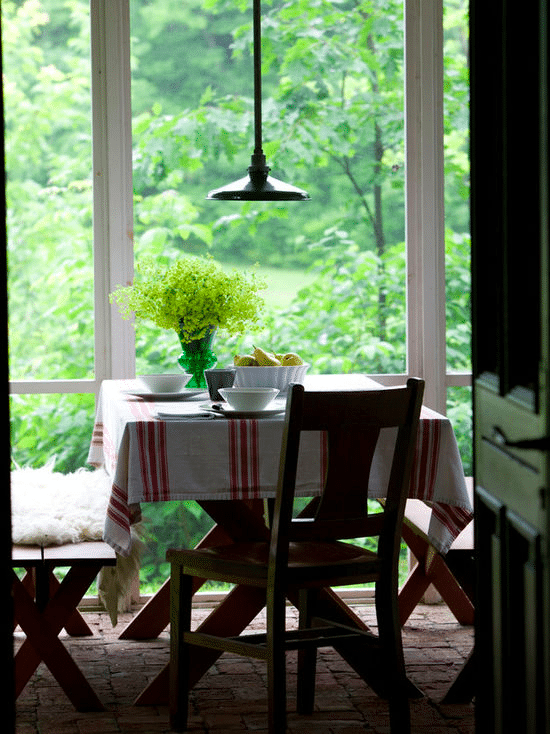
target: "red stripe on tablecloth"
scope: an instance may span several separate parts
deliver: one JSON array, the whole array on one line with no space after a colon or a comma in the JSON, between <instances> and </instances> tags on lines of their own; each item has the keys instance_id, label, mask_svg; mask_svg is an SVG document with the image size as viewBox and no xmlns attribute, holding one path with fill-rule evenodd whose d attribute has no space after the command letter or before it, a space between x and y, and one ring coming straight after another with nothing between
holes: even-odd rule
<instances>
[{"instance_id":1,"label":"red stripe on tablecloth","mask_svg":"<svg viewBox=\"0 0 550 734\"><path fill-rule=\"evenodd\" d=\"M250 499L259 497L260 486L259 475L259 460L258 437L258 420L252 420L249 422L250 436L250 462L251 478Z\"/></svg>"},{"instance_id":2,"label":"red stripe on tablecloth","mask_svg":"<svg viewBox=\"0 0 550 734\"><path fill-rule=\"evenodd\" d=\"M433 497L439 456L441 431L441 425L439 421L420 420L419 424L416 449L411 476L409 497L429 500Z\"/></svg>"},{"instance_id":3,"label":"red stripe on tablecloth","mask_svg":"<svg viewBox=\"0 0 550 734\"><path fill-rule=\"evenodd\" d=\"M238 499L238 464L237 460L238 450L237 434L235 421L229 419L227 422L228 427L229 449L229 462L230 484L231 495L232 499Z\"/></svg>"},{"instance_id":4,"label":"red stripe on tablecloth","mask_svg":"<svg viewBox=\"0 0 550 734\"><path fill-rule=\"evenodd\" d=\"M159 442L159 457L160 483L162 500L166 500L170 499L169 473L168 470L168 457L166 435L166 423L161 421L156 424L158 426Z\"/></svg>"},{"instance_id":5,"label":"red stripe on tablecloth","mask_svg":"<svg viewBox=\"0 0 550 734\"><path fill-rule=\"evenodd\" d=\"M429 497L433 498L435 487L436 478L441 442L441 429L442 425L440 421L430 421L432 429L431 432L432 441L431 452L431 459L429 463L429 470L428 489Z\"/></svg>"},{"instance_id":6,"label":"red stripe on tablecloth","mask_svg":"<svg viewBox=\"0 0 550 734\"><path fill-rule=\"evenodd\" d=\"M247 420L239 420L239 451L241 496L244 498L248 498L249 483L248 466L248 457L247 424Z\"/></svg>"},{"instance_id":7,"label":"red stripe on tablecloth","mask_svg":"<svg viewBox=\"0 0 550 734\"><path fill-rule=\"evenodd\" d=\"M102 422L96 422L94 425L92 435L92 442L91 440L92 445L96 445L101 447L103 443L103 433L104 427Z\"/></svg>"},{"instance_id":8,"label":"red stripe on tablecloth","mask_svg":"<svg viewBox=\"0 0 550 734\"><path fill-rule=\"evenodd\" d=\"M434 504L432 507L432 513L437 519L451 534L454 540L472 519L473 515L470 511L463 508L447 505L449 504Z\"/></svg>"},{"instance_id":9,"label":"red stripe on tablecloth","mask_svg":"<svg viewBox=\"0 0 550 734\"><path fill-rule=\"evenodd\" d=\"M118 453L117 448L107 427L104 427L103 432L103 453L106 465L111 473L114 473L118 459Z\"/></svg>"},{"instance_id":10,"label":"red stripe on tablecloth","mask_svg":"<svg viewBox=\"0 0 550 734\"><path fill-rule=\"evenodd\" d=\"M129 530L130 523L130 519L127 494L123 489L113 484L112 491L107 510L108 517L116 524L124 529Z\"/></svg>"},{"instance_id":11,"label":"red stripe on tablecloth","mask_svg":"<svg viewBox=\"0 0 550 734\"><path fill-rule=\"evenodd\" d=\"M418 489L423 486L424 499L428 499L428 469L429 465L428 461L431 443L430 440L430 425L428 421L421 421L418 427L418 432L421 439L420 447L417 442L417 457L418 464L416 477L415 478L418 483Z\"/></svg>"},{"instance_id":12,"label":"red stripe on tablecloth","mask_svg":"<svg viewBox=\"0 0 550 734\"><path fill-rule=\"evenodd\" d=\"M159 501L168 499L170 495L169 490L166 443L166 422L156 421L148 423L136 422L136 429L141 476L144 490L144 501Z\"/></svg>"},{"instance_id":13,"label":"red stripe on tablecloth","mask_svg":"<svg viewBox=\"0 0 550 734\"><path fill-rule=\"evenodd\" d=\"M151 497L150 490L149 468L147 455L148 449L148 436L147 425L138 421L135 425L139 459L139 463L141 478L141 482L144 489L144 499L148 500Z\"/></svg>"},{"instance_id":14,"label":"red stripe on tablecloth","mask_svg":"<svg viewBox=\"0 0 550 734\"><path fill-rule=\"evenodd\" d=\"M232 499L251 499L259 497L260 489L259 435L258 420L228 420L229 454L229 470L231 495Z\"/></svg>"},{"instance_id":15,"label":"red stripe on tablecloth","mask_svg":"<svg viewBox=\"0 0 550 734\"><path fill-rule=\"evenodd\" d=\"M140 398L126 398L126 402L132 415L139 421L148 421L152 420L157 416L153 408L154 403L150 401L146 401Z\"/></svg>"},{"instance_id":16,"label":"red stripe on tablecloth","mask_svg":"<svg viewBox=\"0 0 550 734\"><path fill-rule=\"evenodd\" d=\"M163 472L163 446L165 450L165 442L162 438L166 424L162 422L147 423L148 431L148 440L149 448L148 452L151 482L151 489L153 493L153 501L159 501L165 499L165 488Z\"/></svg>"},{"instance_id":17,"label":"red stripe on tablecloth","mask_svg":"<svg viewBox=\"0 0 550 734\"><path fill-rule=\"evenodd\" d=\"M133 396L127 398L126 402L135 421L141 476L145 501L157 501L169 499L169 480L166 445L166 424L156 419L154 403Z\"/></svg>"},{"instance_id":18,"label":"red stripe on tablecloth","mask_svg":"<svg viewBox=\"0 0 550 734\"><path fill-rule=\"evenodd\" d=\"M328 468L328 436L325 430L320 433L320 487L321 491L325 486Z\"/></svg>"}]
</instances>

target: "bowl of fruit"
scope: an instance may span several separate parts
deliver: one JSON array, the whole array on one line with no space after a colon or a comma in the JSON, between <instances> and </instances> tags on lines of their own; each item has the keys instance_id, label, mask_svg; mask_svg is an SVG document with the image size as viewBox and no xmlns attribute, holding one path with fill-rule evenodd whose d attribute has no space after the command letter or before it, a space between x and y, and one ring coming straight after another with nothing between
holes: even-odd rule
<instances>
[{"instance_id":1,"label":"bowl of fruit","mask_svg":"<svg viewBox=\"0 0 550 734\"><path fill-rule=\"evenodd\" d=\"M278 353L265 350L256 346L250 354L240 355L235 355L234 359L235 373L234 387L275 387L283 394L291 383L303 383L305 376L310 365L304 361L297 353Z\"/></svg>"}]
</instances>

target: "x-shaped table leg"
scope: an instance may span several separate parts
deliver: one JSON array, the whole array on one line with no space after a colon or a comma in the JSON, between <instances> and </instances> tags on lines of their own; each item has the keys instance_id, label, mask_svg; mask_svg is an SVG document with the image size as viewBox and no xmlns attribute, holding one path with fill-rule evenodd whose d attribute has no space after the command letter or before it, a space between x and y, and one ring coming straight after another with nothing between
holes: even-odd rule
<instances>
[{"instance_id":1,"label":"x-shaped table leg","mask_svg":"<svg viewBox=\"0 0 550 734\"><path fill-rule=\"evenodd\" d=\"M74 661L58 637L59 631L68 624L78 605L103 564L78 567L72 566L50 600L40 609L16 574L12 570L13 594L15 615L19 624L27 636L15 657L15 676L16 696L18 696L42 660L43 660L78 711L100 711L105 709L80 669ZM49 568L44 567L37 569L37 574L49 574Z\"/></svg>"}]
</instances>

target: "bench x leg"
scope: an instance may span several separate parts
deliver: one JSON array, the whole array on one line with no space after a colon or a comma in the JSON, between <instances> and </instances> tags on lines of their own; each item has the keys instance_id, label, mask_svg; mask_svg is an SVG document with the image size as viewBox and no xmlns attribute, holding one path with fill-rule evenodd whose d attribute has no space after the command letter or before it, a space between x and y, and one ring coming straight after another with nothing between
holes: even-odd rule
<instances>
[{"instance_id":1,"label":"bench x leg","mask_svg":"<svg viewBox=\"0 0 550 734\"><path fill-rule=\"evenodd\" d=\"M68 618L64 626L65 629L68 635L76 637L83 636L92 636L93 632L88 625L79 611L75 608L72 614ZM50 598L53 598L59 589L61 584L54 574L52 569L49 580L50 584L49 589Z\"/></svg>"},{"instance_id":2,"label":"bench x leg","mask_svg":"<svg viewBox=\"0 0 550 734\"><path fill-rule=\"evenodd\" d=\"M74 637L83 636L90 636L94 634L78 610L76 608L73 613L69 618L65 626L67 634ZM35 573L34 569L29 569L23 578L21 582L26 591L34 598L36 594ZM52 569L49 579L49 598L53 597L59 588L60 584ZM18 620L14 618L14 630L18 624Z\"/></svg>"},{"instance_id":3,"label":"bench x leg","mask_svg":"<svg viewBox=\"0 0 550 734\"><path fill-rule=\"evenodd\" d=\"M449 568L443 556L425 543L403 526L403 538L417 560L416 564L399 593L400 622L403 626L430 585L433 584L459 623L463 625L474 625L474 606L471 600Z\"/></svg>"},{"instance_id":4,"label":"bench x leg","mask_svg":"<svg viewBox=\"0 0 550 734\"><path fill-rule=\"evenodd\" d=\"M17 619L27 637L15 657L15 692L18 696L42 660L52 673L78 711L99 711L104 709L96 694L58 637L59 633L74 613L78 604L99 571L101 564L97 566L71 567L54 595L46 605L44 609L40 610L23 584L12 571L14 608ZM48 569L37 571L49 573Z\"/></svg>"}]
</instances>

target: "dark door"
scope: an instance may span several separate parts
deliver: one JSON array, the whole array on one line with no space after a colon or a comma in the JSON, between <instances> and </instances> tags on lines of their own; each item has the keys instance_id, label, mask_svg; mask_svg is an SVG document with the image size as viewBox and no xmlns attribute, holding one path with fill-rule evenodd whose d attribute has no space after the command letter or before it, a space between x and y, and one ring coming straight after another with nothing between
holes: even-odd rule
<instances>
[{"instance_id":1,"label":"dark door","mask_svg":"<svg viewBox=\"0 0 550 734\"><path fill-rule=\"evenodd\" d=\"M472 243L473 273L475 473L476 493L476 539L478 559L478 591L476 637L479 676L476 700L477 731L487 734L515 733L538 734L550 732L549 679L550 635L549 494L550 419L549 412L549 193L546 0L519 3L508 0L471 0Z\"/></svg>"}]
</instances>

